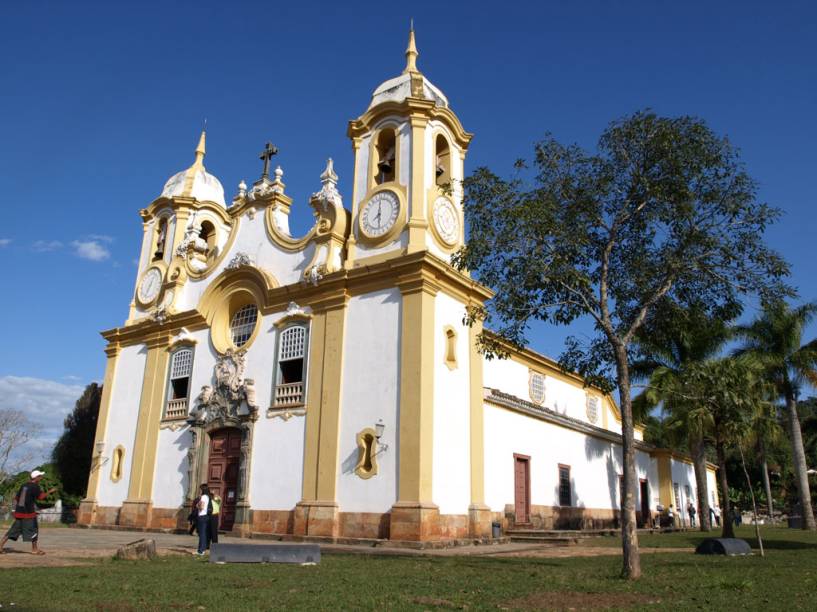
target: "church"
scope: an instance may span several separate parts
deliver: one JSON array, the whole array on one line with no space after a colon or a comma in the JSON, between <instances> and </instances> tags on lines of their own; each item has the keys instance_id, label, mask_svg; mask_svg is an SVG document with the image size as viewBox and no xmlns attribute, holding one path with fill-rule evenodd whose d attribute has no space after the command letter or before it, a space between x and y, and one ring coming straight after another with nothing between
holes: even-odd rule
<instances>
[{"instance_id":1,"label":"church","mask_svg":"<svg viewBox=\"0 0 817 612\"><path fill-rule=\"evenodd\" d=\"M107 360L88 491L78 513L83 525L170 530L182 528L201 482L222 496L221 529L244 536L386 539L416 544L490 537L493 521L508 529L610 528L618 523L621 475L620 414L613 399L533 350L510 348L509 358L488 360L476 350L480 325L464 325L465 308L490 301L493 291L450 265L450 258L465 243L461 184L471 134L465 130L444 93L418 69L414 31L410 32L403 73L377 86L367 109L347 126L354 157L351 197L345 202L330 158L309 199L315 222L303 237L290 232L289 217L294 201L287 195L281 167L270 169L275 147L266 146L262 176L249 187L242 181L228 202L220 181L205 170L205 133L201 134L192 166L170 177L157 199L141 211L143 237L133 298L124 325L104 332ZM637 429L638 522L650 525L660 507L685 508L697 495L690 458L646 443ZM714 466L708 466L709 503L717 506Z\"/></svg>"}]
</instances>

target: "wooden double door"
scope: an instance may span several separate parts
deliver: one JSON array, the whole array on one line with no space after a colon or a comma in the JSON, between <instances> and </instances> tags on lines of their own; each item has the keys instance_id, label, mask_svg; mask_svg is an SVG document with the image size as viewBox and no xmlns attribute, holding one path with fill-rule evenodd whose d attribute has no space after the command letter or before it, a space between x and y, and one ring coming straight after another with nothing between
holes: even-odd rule
<instances>
[{"instance_id":1,"label":"wooden double door","mask_svg":"<svg viewBox=\"0 0 817 612\"><path fill-rule=\"evenodd\" d=\"M207 483L212 493L221 497L222 501L220 512L220 530L231 530L234 523L237 498L241 442L242 434L240 430L232 428L226 428L214 431L210 435L210 443L207 476Z\"/></svg>"}]
</instances>

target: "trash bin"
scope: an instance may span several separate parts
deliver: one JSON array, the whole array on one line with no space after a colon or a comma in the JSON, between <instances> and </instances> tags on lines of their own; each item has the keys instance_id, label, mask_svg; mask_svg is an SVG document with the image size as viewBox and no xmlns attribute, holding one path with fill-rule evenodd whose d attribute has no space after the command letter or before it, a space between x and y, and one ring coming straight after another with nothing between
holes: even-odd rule
<instances>
[{"instance_id":1,"label":"trash bin","mask_svg":"<svg viewBox=\"0 0 817 612\"><path fill-rule=\"evenodd\" d=\"M492 523L492 536L493 538L497 538L501 537L501 526L500 522L496 521L495 521L493 522Z\"/></svg>"}]
</instances>

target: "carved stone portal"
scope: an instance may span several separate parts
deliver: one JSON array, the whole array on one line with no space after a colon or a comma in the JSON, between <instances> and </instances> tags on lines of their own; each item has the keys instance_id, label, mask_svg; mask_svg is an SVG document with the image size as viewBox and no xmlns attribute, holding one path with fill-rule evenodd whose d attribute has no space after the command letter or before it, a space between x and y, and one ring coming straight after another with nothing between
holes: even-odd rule
<instances>
[{"instance_id":1,"label":"carved stone portal","mask_svg":"<svg viewBox=\"0 0 817 612\"><path fill-rule=\"evenodd\" d=\"M250 520L249 488L254 424L258 419L258 407L253 379L244 379L246 360L245 352L228 350L224 355L220 356L214 368L214 384L203 386L188 420L190 426L191 442L188 451L188 484L187 501L188 505L197 497L199 485L206 480L206 472L209 455L210 433L223 428L236 428L242 432L236 511L236 526L240 530L249 526Z\"/></svg>"}]
</instances>

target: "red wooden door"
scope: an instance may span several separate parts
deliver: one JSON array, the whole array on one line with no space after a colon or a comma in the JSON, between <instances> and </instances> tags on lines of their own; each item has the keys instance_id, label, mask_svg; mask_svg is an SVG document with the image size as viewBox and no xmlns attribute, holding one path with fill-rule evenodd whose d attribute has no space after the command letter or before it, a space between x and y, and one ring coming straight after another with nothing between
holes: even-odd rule
<instances>
[{"instance_id":1,"label":"red wooden door","mask_svg":"<svg viewBox=\"0 0 817 612\"><path fill-rule=\"evenodd\" d=\"M529 457L514 454L514 495L515 517L515 523L529 523L530 494L529 487L530 482L529 461Z\"/></svg>"},{"instance_id":2,"label":"red wooden door","mask_svg":"<svg viewBox=\"0 0 817 612\"><path fill-rule=\"evenodd\" d=\"M240 458L241 432L236 429L221 429L210 434L210 447L208 465L208 476L207 483L213 494L219 495L222 499L220 514L220 528L224 530L230 530L234 524L237 498L238 472Z\"/></svg>"}]
</instances>

